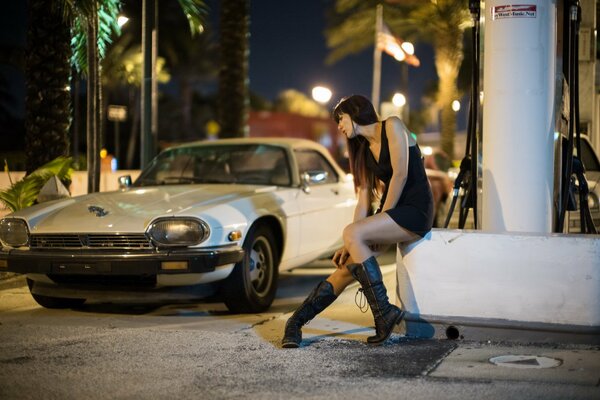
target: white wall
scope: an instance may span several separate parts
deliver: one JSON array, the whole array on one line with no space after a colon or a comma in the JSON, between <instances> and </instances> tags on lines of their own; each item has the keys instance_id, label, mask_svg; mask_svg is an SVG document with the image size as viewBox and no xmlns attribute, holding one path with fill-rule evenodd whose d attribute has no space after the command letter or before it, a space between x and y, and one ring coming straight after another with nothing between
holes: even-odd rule
<instances>
[{"instance_id":1,"label":"white wall","mask_svg":"<svg viewBox=\"0 0 600 400\"><path fill-rule=\"evenodd\" d=\"M100 178L100 191L112 191L118 189L118 176L130 175L134 181L139 175L141 171L139 170L120 170L113 172L102 172ZM77 196L87 194L87 171L74 171L72 175L72 182L69 189L72 196ZM5 172L0 172L0 191L10 187L10 180L8 174ZM14 183L25 176L25 171L16 171L10 173L10 177ZM5 215L10 211L6 210L0 203L0 216Z\"/></svg>"}]
</instances>

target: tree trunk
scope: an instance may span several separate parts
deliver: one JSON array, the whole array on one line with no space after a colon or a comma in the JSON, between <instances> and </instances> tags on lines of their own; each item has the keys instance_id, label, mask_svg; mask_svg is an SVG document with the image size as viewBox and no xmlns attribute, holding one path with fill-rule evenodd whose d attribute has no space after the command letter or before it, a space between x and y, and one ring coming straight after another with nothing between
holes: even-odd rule
<instances>
[{"instance_id":1,"label":"tree trunk","mask_svg":"<svg viewBox=\"0 0 600 400\"><path fill-rule=\"evenodd\" d=\"M435 44L435 61L436 69L439 79L438 104L441 110L440 142L442 150L452 159L454 159L454 143L456 127L456 114L452 109L452 102L458 99L458 90L456 84L459 70L462 60L462 34L460 38L440 40Z\"/></svg>"},{"instance_id":2,"label":"tree trunk","mask_svg":"<svg viewBox=\"0 0 600 400\"><path fill-rule=\"evenodd\" d=\"M249 135L248 120L249 97L248 78L248 60L249 16L250 0L229 0L221 2L220 25L220 48L221 52L219 78L218 109L218 118L220 126L219 137L244 137Z\"/></svg>"},{"instance_id":3,"label":"tree trunk","mask_svg":"<svg viewBox=\"0 0 600 400\"><path fill-rule=\"evenodd\" d=\"M50 1L30 0L28 6L27 49L25 59L26 87L25 127L26 131L25 144L27 174L59 156L67 156L69 152L69 129L71 121L71 95L69 90L71 69L70 64L71 51L70 44L70 30L60 14L54 12L55 8L50 6Z\"/></svg>"}]
</instances>

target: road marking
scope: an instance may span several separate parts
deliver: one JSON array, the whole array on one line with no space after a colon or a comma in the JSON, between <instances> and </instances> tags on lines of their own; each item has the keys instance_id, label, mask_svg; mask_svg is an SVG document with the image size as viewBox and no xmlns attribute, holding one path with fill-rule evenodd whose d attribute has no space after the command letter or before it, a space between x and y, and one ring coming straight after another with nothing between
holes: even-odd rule
<instances>
[{"instance_id":1,"label":"road marking","mask_svg":"<svg viewBox=\"0 0 600 400\"><path fill-rule=\"evenodd\" d=\"M504 355L490 358L489 361L497 366L510 368L525 369L538 369L558 367L562 364L562 360L548 357L527 355Z\"/></svg>"}]
</instances>

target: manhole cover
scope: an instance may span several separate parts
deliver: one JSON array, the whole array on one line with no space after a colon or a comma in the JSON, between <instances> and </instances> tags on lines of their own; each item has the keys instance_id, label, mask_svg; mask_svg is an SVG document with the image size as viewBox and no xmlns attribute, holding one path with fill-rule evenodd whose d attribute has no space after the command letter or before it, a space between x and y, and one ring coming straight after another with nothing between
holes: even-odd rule
<instances>
[{"instance_id":1,"label":"manhole cover","mask_svg":"<svg viewBox=\"0 0 600 400\"><path fill-rule=\"evenodd\" d=\"M490 362L498 366L511 368L526 369L534 368L539 369L556 367L562 364L561 360L548 357L527 355L504 355L495 357L489 359Z\"/></svg>"}]
</instances>

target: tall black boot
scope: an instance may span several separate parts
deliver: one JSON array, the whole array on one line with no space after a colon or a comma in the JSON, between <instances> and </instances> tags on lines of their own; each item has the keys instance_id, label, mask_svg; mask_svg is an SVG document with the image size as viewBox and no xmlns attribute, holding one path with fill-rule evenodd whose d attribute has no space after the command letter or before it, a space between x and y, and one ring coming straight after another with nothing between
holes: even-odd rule
<instances>
[{"instance_id":1,"label":"tall black boot","mask_svg":"<svg viewBox=\"0 0 600 400\"><path fill-rule=\"evenodd\" d=\"M355 279L361 284L362 290L372 311L375 321L376 335L367 338L367 343L377 345L381 344L388 339L392 332L394 325L398 324L404 316L404 311L389 302L386 289L383 283L380 268L375 257L371 257L360 264L349 264L348 268Z\"/></svg>"},{"instance_id":2,"label":"tall black boot","mask_svg":"<svg viewBox=\"0 0 600 400\"><path fill-rule=\"evenodd\" d=\"M301 327L334 302L337 297L334 293L333 286L326 280L319 283L308 296L301 305L288 320L286 324L284 336L282 343L282 348L298 348L302 340L302 336Z\"/></svg>"}]
</instances>

